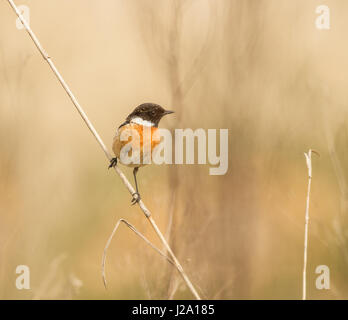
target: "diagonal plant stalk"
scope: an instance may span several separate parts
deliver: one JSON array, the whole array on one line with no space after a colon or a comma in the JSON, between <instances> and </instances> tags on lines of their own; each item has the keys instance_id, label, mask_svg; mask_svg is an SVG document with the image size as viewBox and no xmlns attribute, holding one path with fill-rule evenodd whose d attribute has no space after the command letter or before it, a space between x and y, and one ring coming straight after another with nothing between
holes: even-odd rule
<instances>
[{"instance_id":1,"label":"diagonal plant stalk","mask_svg":"<svg viewBox=\"0 0 348 320\"><path fill-rule=\"evenodd\" d=\"M62 86L68 95L75 107L104 152L109 161L113 158L107 149L104 143L90 121L74 95L57 69L51 58L42 47L38 39L18 9L13 0L7 0L10 5L24 26L26 30L44 59L48 64ZM178 260L171 249L168 243L159 229L155 221L152 217L150 212L141 199L138 203L140 208L163 244L166 250L171 257L177 269L191 292L197 300L201 299L198 293L189 279ZM121 179L124 184L132 195L136 192L122 171L116 165L114 169Z\"/></svg>"},{"instance_id":2,"label":"diagonal plant stalk","mask_svg":"<svg viewBox=\"0 0 348 320\"><path fill-rule=\"evenodd\" d=\"M126 220L122 218L117 221L104 249L104 251L102 259L102 276L105 288L107 287L107 285L105 273L105 266L107 250L110 245L113 238L121 222L123 223L142 239L151 247L171 264L175 266L174 262L165 254L155 246L141 233L131 224Z\"/></svg>"}]
</instances>

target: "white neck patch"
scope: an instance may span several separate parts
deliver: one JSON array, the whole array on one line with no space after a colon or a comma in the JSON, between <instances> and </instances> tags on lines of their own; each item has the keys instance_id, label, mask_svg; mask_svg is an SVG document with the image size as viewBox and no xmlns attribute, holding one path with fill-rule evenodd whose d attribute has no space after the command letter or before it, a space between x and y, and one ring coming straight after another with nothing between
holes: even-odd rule
<instances>
[{"instance_id":1,"label":"white neck patch","mask_svg":"<svg viewBox=\"0 0 348 320\"><path fill-rule=\"evenodd\" d=\"M143 118L137 117L135 118L134 118L129 122L134 123L141 125L151 127L155 125L155 124L150 121L142 119Z\"/></svg>"}]
</instances>

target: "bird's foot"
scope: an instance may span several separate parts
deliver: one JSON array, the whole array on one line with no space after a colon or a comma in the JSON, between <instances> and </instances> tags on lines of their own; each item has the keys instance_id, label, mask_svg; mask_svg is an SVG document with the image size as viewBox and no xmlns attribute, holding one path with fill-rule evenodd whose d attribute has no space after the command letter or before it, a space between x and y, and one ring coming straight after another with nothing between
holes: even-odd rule
<instances>
[{"instance_id":1,"label":"bird's foot","mask_svg":"<svg viewBox=\"0 0 348 320\"><path fill-rule=\"evenodd\" d=\"M132 198L133 197L131 201L132 205L134 205L140 201L141 199L141 197L139 193L137 192L136 192L132 194Z\"/></svg>"},{"instance_id":2,"label":"bird's foot","mask_svg":"<svg viewBox=\"0 0 348 320\"><path fill-rule=\"evenodd\" d=\"M108 168L109 169L117 165L117 158L115 158L117 157L113 158L110 160L110 164Z\"/></svg>"}]
</instances>

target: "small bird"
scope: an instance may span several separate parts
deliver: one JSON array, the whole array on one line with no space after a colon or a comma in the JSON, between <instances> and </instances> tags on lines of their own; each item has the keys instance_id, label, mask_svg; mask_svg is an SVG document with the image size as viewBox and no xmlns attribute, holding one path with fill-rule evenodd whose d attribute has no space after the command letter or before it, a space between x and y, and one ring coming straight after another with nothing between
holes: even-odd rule
<instances>
[{"instance_id":1,"label":"small bird","mask_svg":"<svg viewBox=\"0 0 348 320\"><path fill-rule=\"evenodd\" d=\"M151 158L151 154L147 154L151 151L161 142L153 140L152 138L158 129L158 125L163 116L173 113L175 111L166 110L158 104L150 103L145 103L136 107L133 112L128 115L125 122L120 125L117 130L113 142L112 148L114 152L115 156L110 162L109 168L113 167L117 164L118 160L123 164L129 167L133 167L133 174L135 182L136 191L132 196L132 204L139 202L141 198L139 193L136 175L139 168L147 164L142 160ZM120 157L121 150L125 145L131 143L132 150L139 151L140 159L139 163L129 163L131 164L122 163L122 157ZM131 141L121 141L120 138L123 130L137 130L139 137L138 141L132 137ZM143 139L144 129L150 129L151 135L150 139ZM140 147L140 151L135 149Z\"/></svg>"}]
</instances>

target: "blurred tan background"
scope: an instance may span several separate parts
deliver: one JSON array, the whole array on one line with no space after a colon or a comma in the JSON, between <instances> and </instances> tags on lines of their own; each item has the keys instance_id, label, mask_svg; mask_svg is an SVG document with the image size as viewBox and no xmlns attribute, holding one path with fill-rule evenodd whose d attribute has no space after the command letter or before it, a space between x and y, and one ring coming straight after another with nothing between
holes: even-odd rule
<instances>
[{"instance_id":1,"label":"blurred tan background","mask_svg":"<svg viewBox=\"0 0 348 320\"><path fill-rule=\"evenodd\" d=\"M321 31L315 28L315 8L324 2L313 0L167 0L89 1L76 0L16 1L30 7L30 25L65 78L110 150L115 129L139 103L154 102L176 111L175 116L165 118L160 126L171 128L229 128L229 170L225 176L209 176L209 165L154 166L141 169L138 176L141 195L203 298L221 299L300 299L302 291L304 221L307 186L307 170L303 153L312 147L320 153L320 158L313 156L313 179L310 209L310 231L308 264L308 299L348 299L348 166L347 93L348 47L346 39L348 3L339 0L323 1L331 8L331 29ZM104 289L101 276L101 260L103 249L116 221L122 217L132 223L157 245L161 245L138 207L130 205L131 197L115 173L108 170L105 156L25 31L16 29L16 16L6 1L0 1L0 299L144 299L193 298L176 271L124 226L120 227L109 249L106 271L109 287ZM330 267L331 290L315 289L315 267L323 264ZM31 272L30 290L16 290L16 265L28 265ZM131 180L131 170L125 167L124 171Z\"/></svg>"}]
</instances>

